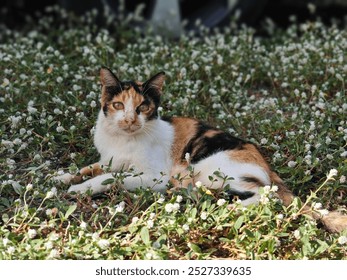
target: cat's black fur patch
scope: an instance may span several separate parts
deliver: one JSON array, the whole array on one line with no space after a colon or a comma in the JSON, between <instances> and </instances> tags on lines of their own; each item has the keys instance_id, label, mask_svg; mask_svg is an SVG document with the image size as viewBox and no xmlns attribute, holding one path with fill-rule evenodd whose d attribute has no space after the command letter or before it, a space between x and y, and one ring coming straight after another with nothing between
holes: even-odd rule
<instances>
[{"instance_id":1,"label":"cat's black fur patch","mask_svg":"<svg viewBox=\"0 0 347 280\"><path fill-rule=\"evenodd\" d=\"M243 182L253 183L257 185L258 186L262 186L265 184L258 179L259 178L248 176L244 176L240 178L242 179L241 180L245 181Z\"/></svg>"},{"instance_id":2,"label":"cat's black fur patch","mask_svg":"<svg viewBox=\"0 0 347 280\"><path fill-rule=\"evenodd\" d=\"M144 87L144 88L141 93L143 95L148 98L148 97L153 101L157 108L159 106L160 102L160 93L155 89L148 87Z\"/></svg>"},{"instance_id":3,"label":"cat's black fur patch","mask_svg":"<svg viewBox=\"0 0 347 280\"><path fill-rule=\"evenodd\" d=\"M169 123L172 123L173 117L169 116L163 116L162 115L161 120L165 121Z\"/></svg>"},{"instance_id":4,"label":"cat's black fur patch","mask_svg":"<svg viewBox=\"0 0 347 280\"><path fill-rule=\"evenodd\" d=\"M231 189L230 189L226 191L227 196L228 194L229 200L230 201L231 201L235 199L237 197L241 200L245 200L254 196L255 193L253 192L247 191L243 192Z\"/></svg>"},{"instance_id":5,"label":"cat's black fur patch","mask_svg":"<svg viewBox=\"0 0 347 280\"><path fill-rule=\"evenodd\" d=\"M233 136L230 134L216 129L206 124L199 122L197 125L197 129L196 133L188 143L183 151L181 156L182 160L185 158L185 154L189 152L191 163L196 163L203 159L208 157L218 152L223 151L235 149L241 149L246 142L243 140ZM205 134L209 131L217 132L216 134L210 137Z\"/></svg>"},{"instance_id":6,"label":"cat's black fur patch","mask_svg":"<svg viewBox=\"0 0 347 280\"><path fill-rule=\"evenodd\" d=\"M119 95L122 91L127 90L131 89L129 88L134 88L134 89L137 93L141 93L141 89L139 87L135 82L131 81L124 81L126 82L121 82L116 86L106 86L105 91L107 95L107 101L111 101L113 97Z\"/></svg>"}]
</instances>

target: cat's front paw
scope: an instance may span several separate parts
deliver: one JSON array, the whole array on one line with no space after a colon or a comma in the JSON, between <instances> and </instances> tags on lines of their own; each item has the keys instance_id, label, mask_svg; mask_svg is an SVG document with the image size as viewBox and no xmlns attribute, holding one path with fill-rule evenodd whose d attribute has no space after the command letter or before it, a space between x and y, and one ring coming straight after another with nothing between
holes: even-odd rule
<instances>
[{"instance_id":1,"label":"cat's front paw","mask_svg":"<svg viewBox=\"0 0 347 280\"><path fill-rule=\"evenodd\" d=\"M53 181L57 182L61 182L66 185L71 183L74 178L74 175L73 175L69 173L64 173L64 174L56 176L52 178L53 180Z\"/></svg>"},{"instance_id":2,"label":"cat's front paw","mask_svg":"<svg viewBox=\"0 0 347 280\"><path fill-rule=\"evenodd\" d=\"M83 183L74 185L73 185L68 189L68 193L85 193L92 188L92 185L86 182Z\"/></svg>"}]
</instances>

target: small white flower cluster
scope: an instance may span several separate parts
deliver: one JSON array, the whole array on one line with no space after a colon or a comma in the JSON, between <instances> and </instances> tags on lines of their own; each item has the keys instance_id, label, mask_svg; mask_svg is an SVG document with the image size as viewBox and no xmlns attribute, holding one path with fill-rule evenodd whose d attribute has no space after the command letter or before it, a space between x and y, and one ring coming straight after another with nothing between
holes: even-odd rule
<instances>
[{"instance_id":1,"label":"small white flower cluster","mask_svg":"<svg viewBox=\"0 0 347 280\"><path fill-rule=\"evenodd\" d=\"M329 214L329 211L326 209L322 209L322 204L318 202L314 202L312 203L312 207L316 212L320 213L321 216L325 216Z\"/></svg>"},{"instance_id":2,"label":"small white flower cluster","mask_svg":"<svg viewBox=\"0 0 347 280\"><path fill-rule=\"evenodd\" d=\"M278 186L275 185L271 186L267 185L262 188L262 193L261 191L259 202L262 204L267 204L273 196L278 190Z\"/></svg>"},{"instance_id":3,"label":"small white flower cluster","mask_svg":"<svg viewBox=\"0 0 347 280\"><path fill-rule=\"evenodd\" d=\"M168 213L176 212L178 211L180 207L179 203L167 203L165 206L165 211Z\"/></svg>"},{"instance_id":4,"label":"small white flower cluster","mask_svg":"<svg viewBox=\"0 0 347 280\"><path fill-rule=\"evenodd\" d=\"M49 191L48 191L46 195L46 199L50 199L57 195L57 191L56 187L54 187Z\"/></svg>"},{"instance_id":5,"label":"small white flower cluster","mask_svg":"<svg viewBox=\"0 0 347 280\"><path fill-rule=\"evenodd\" d=\"M208 213L204 211L200 213L200 217L202 220L206 220L208 216Z\"/></svg>"},{"instance_id":6,"label":"small white flower cluster","mask_svg":"<svg viewBox=\"0 0 347 280\"><path fill-rule=\"evenodd\" d=\"M148 229L150 229L154 227L154 220L156 216L156 214L154 213L150 213L149 219L147 220L146 224Z\"/></svg>"},{"instance_id":7,"label":"small white flower cluster","mask_svg":"<svg viewBox=\"0 0 347 280\"><path fill-rule=\"evenodd\" d=\"M108 249L110 245L110 241L106 239L98 239L97 244L100 249L104 250Z\"/></svg>"},{"instance_id":8,"label":"small white flower cluster","mask_svg":"<svg viewBox=\"0 0 347 280\"><path fill-rule=\"evenodd\" d=\"M347 244L347 236L343 235L338 238L338 242L340 245L344 245Z\"/></svg>"},{"instance_id":9,"label":"small white flower cluster","mask_svg":"<svg viewBox=\"0 0 347 280\"><path fill-rule=\"evenodd\" d=\"M174 213L179 211L180 207L180 203L182 202L183 198L181 195L177 195L175 199L175 202L173 203L167 203L165 206L165 211L168 213Z\"/></svg>"}]
</instances>

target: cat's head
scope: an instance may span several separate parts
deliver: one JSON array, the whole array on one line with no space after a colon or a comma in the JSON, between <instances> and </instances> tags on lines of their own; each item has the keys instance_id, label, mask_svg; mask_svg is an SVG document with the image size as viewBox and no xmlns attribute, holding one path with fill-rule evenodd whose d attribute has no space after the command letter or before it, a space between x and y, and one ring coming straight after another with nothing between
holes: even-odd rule
<instances>
[{"instance_id":1,"label":"cat's head","mask_svg":"<svg viewBox=\"0 0 347 280\"><path fill-rule=\"evenodd\" d=\"M100 71L100 77L102 86L101 105L103 113L108 122L109 125L114 125L113 130L119 133L132 135L141 132L148 121L158 118L158 109L162 92L162 88L165 78L165 73L161 72L155 75L145 82L143 83L131 81L120 81L110 69L103 67Z\"/></svg>"}]
</instances>

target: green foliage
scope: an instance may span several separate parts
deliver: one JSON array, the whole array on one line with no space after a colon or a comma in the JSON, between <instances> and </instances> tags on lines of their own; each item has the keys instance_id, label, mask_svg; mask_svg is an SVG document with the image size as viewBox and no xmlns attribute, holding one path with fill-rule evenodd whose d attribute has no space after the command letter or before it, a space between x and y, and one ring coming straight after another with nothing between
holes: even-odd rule
<instances>
[{"instance_id":1,"label":"green foliage","mask_svg":"<svg viewBox=\"0 0 347 280\"><path fill-rule=\"evenodd\" d=\"M108 181L114 186L109 192L96 198L86 195L73 197L66 194L67 187L51 180L59 170L77 172L78 168L97 161L98 156L92 141L93 128L99 108L99 90L98 72L101 65L107 65L115 71L121 79L145 80L152 74L164 70L167 77L160 114L197 117L229 131L237 136L249 139L259 145L271 164L295 193L305 201L322 203L324 208L346 210L346 149L347 129L346 114L347 106L345 82L347 73L346 64L347 32L334 26L325 26L318 21L292 25L285 31L278 29L268 38L258 38L250 28L231 28L201 37L183 36L178 40L168 40L156 35L132 36L128 27L115 20L118 28L106 30L93 24L95 15L89 14L80 20L53 8L54 16L42 17L38 24L29 24L25 31L19 32L0 27L0 139L0 259L197 259L220 258L247 259L347 259L346 233L330 234L299 211L303 203L297 200L287 209L269 195L274 191L264 187L260 204L245 208L236 200L229 203L227 195L221 191L210 191L204 186L197 185L163 195L144 188L131 193L118 186L125 174ZM330 169L335 169L339 172L334 179L325 180ZM210 175L222 176L218 172Z\"/></svg>"}]
</instances>

